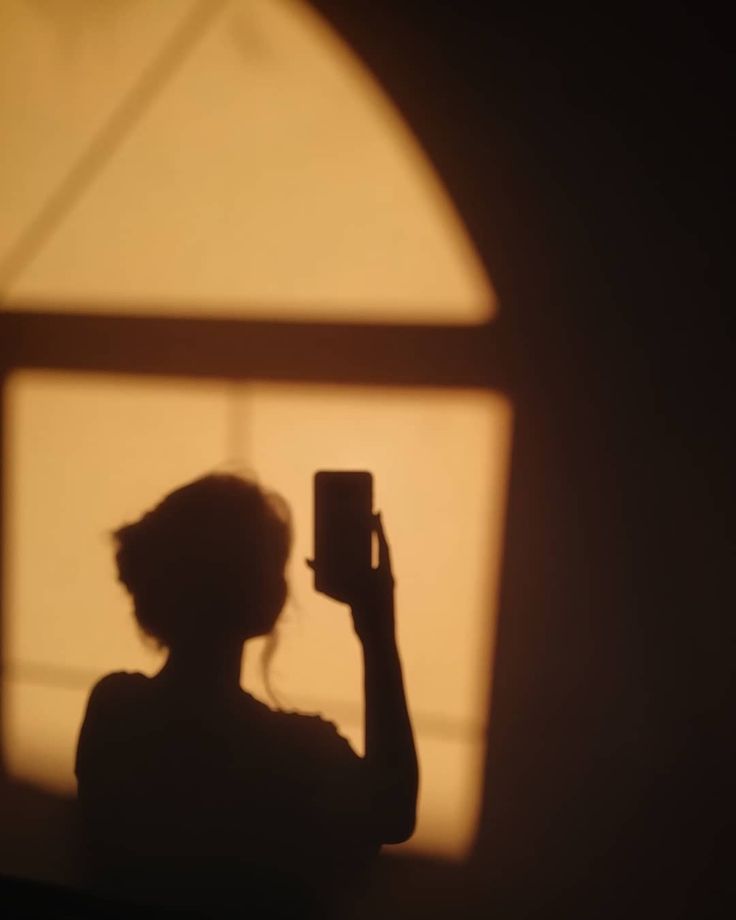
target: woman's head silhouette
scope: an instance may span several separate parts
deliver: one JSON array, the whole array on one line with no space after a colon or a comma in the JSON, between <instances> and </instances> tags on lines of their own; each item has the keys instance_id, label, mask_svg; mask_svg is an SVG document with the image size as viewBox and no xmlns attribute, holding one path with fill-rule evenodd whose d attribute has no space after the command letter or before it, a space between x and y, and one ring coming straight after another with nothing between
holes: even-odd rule
<instances>
[{"instance_id":1,"label":"woman's head silhouette","mask_svg":"<svg viewBox=\"0 0 736 920\"><path fill-rule=\"evenodd\" d=\"M210 474L173 491L137 522L120 527L114 534L119 578L133 598L136 619L144 632L166 648L211 642L235 642L271 632L286 600L285 568L292 539L288 507L281 497L263 490L255 483L233 474Z\"/></svg>"}]
</instances>

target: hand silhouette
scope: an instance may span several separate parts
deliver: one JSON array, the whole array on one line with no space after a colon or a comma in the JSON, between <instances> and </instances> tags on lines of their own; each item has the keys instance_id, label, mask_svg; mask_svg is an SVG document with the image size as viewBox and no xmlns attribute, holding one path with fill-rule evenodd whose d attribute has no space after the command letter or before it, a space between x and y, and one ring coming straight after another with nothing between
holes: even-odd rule
<instances>
[{"instance_id":1,"label":"hand silhouette","mask_svg":"<svg viewBox=\"0 0 736 920\"><path fill-rule=\"evenodd\" d=\"M383 526L381 513L372 516L372 531L376 534L378 542L378 563L376 568L370 568L362 578L357 578L342 589L339 596L328 592L321 592L334 599L350 605L356 634L363 643L377 639L394 637L394 590L395 582L392 569L390 550ZM306 563L314 572L315 564L313 560L307 559Z\"/></svg>"}]
</instances>

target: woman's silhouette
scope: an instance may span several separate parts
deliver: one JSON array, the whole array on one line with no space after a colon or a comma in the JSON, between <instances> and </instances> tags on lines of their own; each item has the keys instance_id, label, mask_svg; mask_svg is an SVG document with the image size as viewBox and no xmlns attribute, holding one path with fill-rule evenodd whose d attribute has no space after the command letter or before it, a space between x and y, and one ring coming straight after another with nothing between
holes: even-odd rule
<instances>
[{"instance_id":1,"label":"woman's silhouette","mask_svg":"<svg viewBox=\"0 0 736 920\"><path fill-rule=\"evenodd\" d=\"M378 517L379 563L363 583L354 585L350 604L356 633L364 651L365 707L365 757L359 758L331 724L318 717L272 710L242 690L239 682L244 641L272 631L287 596L285 569L290 547L289 513L281 500L238 476L210 474L174 491L140 520L116 531L118 576L132 596L138 625L169 650L165 666L151 679L139 673L108 674L92 690L79 739L76 767L80 807L91 866L97 887L134 898L212 906L234 904L246 912L254 899L277 915L293 907L303 915L310 905L317 911L352 887L382 843L403 841L413 832L417 790L417 763L394 632L393 581L387 544Z\"/></svg>"}]
</instances>

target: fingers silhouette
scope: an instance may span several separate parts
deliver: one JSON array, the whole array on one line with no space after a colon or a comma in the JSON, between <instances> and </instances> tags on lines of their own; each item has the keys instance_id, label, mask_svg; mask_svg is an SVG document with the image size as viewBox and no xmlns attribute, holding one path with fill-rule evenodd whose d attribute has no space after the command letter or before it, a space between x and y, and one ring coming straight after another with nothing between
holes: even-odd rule
<instances>
[{"instance_id":1,"label":"fingers silhouette","mask_svg":"<svg viewBox=\"0 0 736 920\"><path fill-rule=\"evenodd\" d=\"M385 533L382 520L382 516L379 511L374 517L374 532L376 533L378 541L378 569L387 575L392 577L392 565L390 548Z\"/></svg>"}]
</instances>

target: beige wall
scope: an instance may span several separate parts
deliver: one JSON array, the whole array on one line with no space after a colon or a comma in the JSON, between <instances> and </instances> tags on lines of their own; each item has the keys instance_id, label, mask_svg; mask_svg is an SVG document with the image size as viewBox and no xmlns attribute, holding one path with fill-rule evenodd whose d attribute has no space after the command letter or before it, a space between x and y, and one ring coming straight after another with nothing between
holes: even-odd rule
<instances>
[{"instance_id":1,"label":"beige wall","mask_svg":"<svg viewBox=\"0 0 736 920\"><path fill-rule=\"evenodd\" d=\"M295 542L289 569L291 596L279 628L279 649L271 668L275 692L284 707L324 713L362 751L362 675L359 650L346 608L316 594L304 559L312 554L311 475L319 468L368 468L375 474L377 507L383 511L398 580L399 634L409 698L417 733L422 778L418 829L409 847L447 856L461 857L472 841L480 794L511 422L510 406L502 396L480 392L211 383L20 371L11 380L7 395L6 554L5 640L7 676L3 696L7 764L12 776L58 791L74 792L73 756L88 691L96 679L112 669L153 672L161 657L142 643L134 628L129 601L115 578L109 534L114 527L141 514L171 488L212 469L243 469L285 496L294 514ZM261 641L253 641L245 652L244 685L265 697L259 666Z\"/></svg>"}]
</instances>

